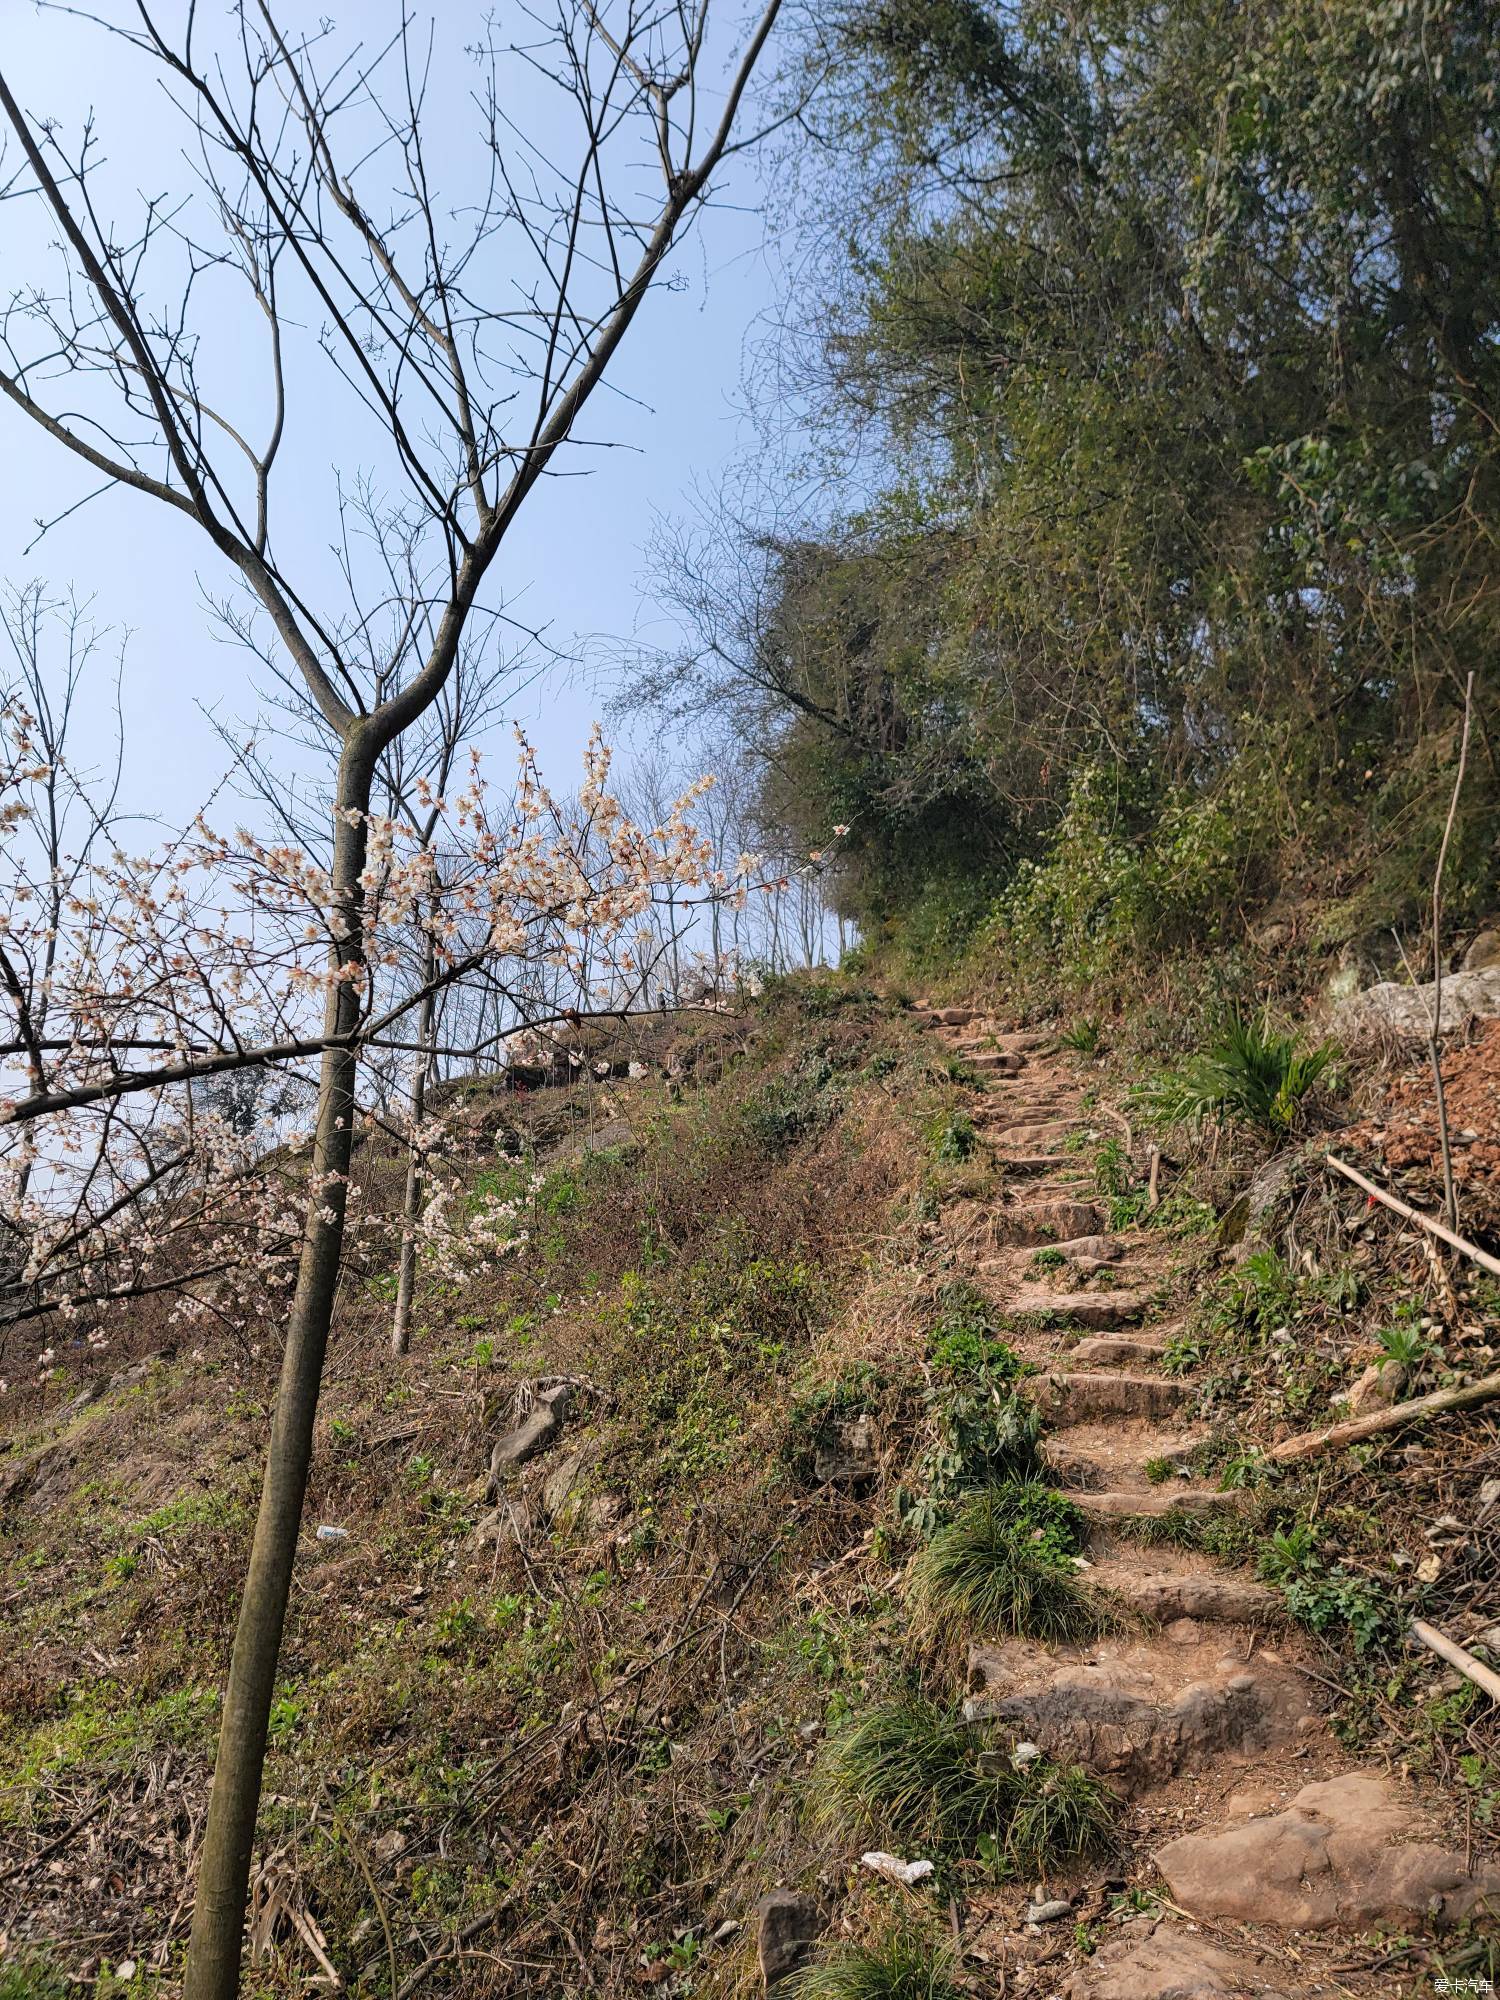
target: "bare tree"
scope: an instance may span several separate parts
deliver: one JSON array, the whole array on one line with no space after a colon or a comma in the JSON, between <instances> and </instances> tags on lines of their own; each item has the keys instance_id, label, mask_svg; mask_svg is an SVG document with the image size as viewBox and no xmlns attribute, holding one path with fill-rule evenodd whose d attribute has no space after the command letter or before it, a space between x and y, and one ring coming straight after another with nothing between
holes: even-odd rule
<instances>
[{"instance_id":1,"label":"bare tree","mask_svg":"<svg viewBox=\"0 0 1500 2000\"><path fill-rule=\"evenodd\" d=\"M712 108L705 88L711 0L666 5L559 0L544 13L517 6L528 47L507 49L491 29L477 93L483 172L445 211L430 178L424 114L432 51L406 14L374 57L336 48L331 27L288 34L263 0L238 0L217 43L189 5L170 29L142 2L99 27L153 67L185 124L192 176L173 196L147 201L132 234L115 224L107 162L90 117L72 131L0 79L9 214L39 206L56 240L60 274L28 278L0 316L0 387L12 406L107 486L126 486L190 521L238 576L277 672L302 683L339 747L332 830L329 939L309 1198L260 1506L231 1661L185 1981L186 2000L220 2000L238 1990L245 1905L269 1710L312 1449L313 1426L342 1253L361 1039L370 1021L364 952L372 793L379 758L440 696L467 637L494 615L481 593L517 514L576 429L673 244L730 152L743 100L780 8L766 0ZM370 493L389 482L396 497L369 505L382 527L377 549L344 568L342 609L277 522L293 433L317 429L321 399L341 389L355 400L375 439ZM264 330L264 378L237 399L215 393L212 364L223 325L206 296L233 279ZM517 131L499 77L506 63L523 62L574 118L572 158ZM274 1048L233 1048L95 1078L88 1102L148 1089L168 1068L191 1077L279 1059ZM57 1108L44 1063L12 1120Z\"/></svg>"}]
</instances>

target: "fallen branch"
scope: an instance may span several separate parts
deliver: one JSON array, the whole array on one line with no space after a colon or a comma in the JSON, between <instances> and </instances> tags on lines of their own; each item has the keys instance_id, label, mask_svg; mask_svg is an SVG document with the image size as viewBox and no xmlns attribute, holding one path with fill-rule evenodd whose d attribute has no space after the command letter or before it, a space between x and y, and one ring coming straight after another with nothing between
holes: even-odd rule
<instances>
[{"instance_id":1,"label":"fallen branch","mask_svg":"<svg viewBox=\"0 0 1500 2000\"><path fill-rule=\"evenodd\" d=\"M1322 1430L1300 1434L1271 1448L1269 1459L1282 1463L1314 1456L1441 1413L1473 1407L1500 1397L1500 1371L1463 1386L1444 1390L1344 1421Z\"/></svg>"},{"instance_id":2,"label":"fallen branch","mask_svg":"<svg viewBox=\"0 0 1500 2000\"><path fill-rule=\"evenodd\" d=\"M1500 1701L1500 1674L1481 1662L1434 1627L1419 1619L1412 1619L1410 1627L1410 1635L1490 1695L1493 1700Z\"/></svg>"},{"instance_id":3,"label":"fallen branch","mask_svg":"<svg viewBox=\"0 0 1500 2000\"><path fill-rule=\"evenodd\" d=\"M1500 1260L1481 1249L1438 1220L1413 1208L1368 1179L1336 1156L1329 1154L1324 1157L1328 1167L1361 1188L1372 1198L1459 1251L1495 1276L1500 1277Z\"/></svg>"}]
</instances>

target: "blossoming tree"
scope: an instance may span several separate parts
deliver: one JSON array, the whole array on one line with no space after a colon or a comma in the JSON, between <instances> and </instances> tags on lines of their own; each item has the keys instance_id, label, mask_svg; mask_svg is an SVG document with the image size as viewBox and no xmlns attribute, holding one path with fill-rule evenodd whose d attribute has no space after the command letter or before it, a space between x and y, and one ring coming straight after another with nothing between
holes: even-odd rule
<instances>
[{"instance_id":1,"label":"blossoming tree","mask_svg":"<svg viewBox=\"0 0 1500 2000\"><path fill-rule=\"evenodd\" d=\"M7 982L26 1085L5 1109L10 1128L51 1129L66 1174L107 1158L125 1190L166 1175L195 1112L173 1089L248 1067L316 1060L316 1097L304 1206L286 1241L296 1267L259 1513L237 1622L189 1946L185 2000L222 2000L236 1991L266 1732L345 1232L361 1051L409 1017L371 1004L390 922L434 896L434 868L399 819L371 810L376 761L433 703L488 608L482 593L521 509L566 448L676 241L733 150L743 103L780 7L766 0L717 88L710 86L711 0L556 0L477 21L476 147L462 187L438 202L426 105L431 47L403 9L373 57L338 45L330 24L287 32L264 0L240 0L208 25L190 5L165 22L143 0L91 20L155 73L187 129L182 186L122 225L93 119L60 120L0 68L6 202L34 271L0 318L0 388L13 413L42 430L97 485L124 487L188 522L237 578L262 655L304 686L339 748L327 866L292 848L199 825L159 853L108 852L72 900L68 1013L40 1031L16 950ZM623 938L656 870L676 870L691 842L684 822L649 859L637 831L612 812L600 753L593 752L583 798L591 834L605 833L603 866L583 868L525 757L513 815L494 813L476 782L444 805L455 864L434 923L445 954L456 950L456 912L484 927L484 954L570 949L581 932ZM379 529L333 569L280 510L306 477L306 450L336 402L366 426ZM25 713L12 714L7 752L17 786L42 767ZM518 132L514 106L550 95L545 144ZM52 1249L52 1272L87 1267L97 1235ZM246 365L242 323L262 329L261 368ZM161 1245L137 1238L134 1253L149 1265ZM435 973L450 981L474 948Z\"/></svg>"}]
</instances>

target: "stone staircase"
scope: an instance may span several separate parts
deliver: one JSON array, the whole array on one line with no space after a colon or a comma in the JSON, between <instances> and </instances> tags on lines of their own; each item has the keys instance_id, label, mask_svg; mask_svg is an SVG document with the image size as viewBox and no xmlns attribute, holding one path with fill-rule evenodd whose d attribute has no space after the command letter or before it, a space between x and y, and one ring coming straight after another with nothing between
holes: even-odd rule
<instances>
[{"instance_id":1,"label":"stone staircase","mask_svg":"<svg viewBox=\"0 0 1500 2000\"><path fill-rule=\"evenodd\" d=\"M1092 1181L1090 1134L1103 1140L1119 1126L1087 1103L1081 1063L1037 1034L1007 1031L963 1008L925 1011L923 1020L980 1084L972 1122L1001 1179L994 1199L955 1201L941 1224L952 1264L1019 1325L1012 1342L1036 1371L1025 1382L1047 1420L1046 1453L1058 1485L1092 1522L1089 1577L1131 1612L1110 1635L1079 1645L977 1639L968 1652L968 1713L1099 1776L1124 1802L1126 1836L1140 1860L1133 1881L1165 1878L1167 1906L1112 1921L1102 1944L1065 1986L1027 1983L1004 1990L1102 2000L1309 2000L1316 1995L1422 1992L1390 1970L1363 1985L1338 1968L1340 1935L1353 1945L1374 1927L1419 1934L1491 1909L1500 1924L1500 1873L1444 1834L1406 1787L1381 1768L1356 1767L1325 1724L1326 1687L1301 1669L1302 1643L1285 1626L1280 1595L1190 1549L1160 1541L1171 1520L1235 1511L1245 1499L1192 1476L1199 1385L1161 1367L1176 1322L1164 1302L1169 1247L1151 1230L1113 1233ZM1137 1523L1155 1524L1150 1547L1131 1534ZM1327 1949L1307 1950L1304 1933L1327 1934Z\"/></svg>"}]
</instances>

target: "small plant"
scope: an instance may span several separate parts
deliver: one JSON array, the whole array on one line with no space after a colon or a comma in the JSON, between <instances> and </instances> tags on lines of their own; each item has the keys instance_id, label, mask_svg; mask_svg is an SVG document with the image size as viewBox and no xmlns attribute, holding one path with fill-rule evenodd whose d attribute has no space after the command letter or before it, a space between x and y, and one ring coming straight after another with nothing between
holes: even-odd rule
<instances>
[{"instance_id":1,"label":"small plant","mask_svg":"<svg viewBox=\"0 0 1500 2000\"><path fill-rule=\"evenodd\" d=\"M1038 1273L1045 1273L1059 1270L1065 1267L1067 1259L1063 1251L1054 1247L1048 1247L1037 1250L1031 1260L1031 1268Z\"/></svg>"},{"instance_id":2,"label":"small plant","mask_svg":"<svg viewBox=\"0 0 1500 2000\"><path fill-rule=\"evenodd\" d=\"M928 1537L950 1516L953 1503L992 1486L1038 1480L1043 1470L1042 1450L1043 1420L1035 1402L990 1383L953 1390L940 1389L928 1399L937 1420L938 1438L921 1462L922 1497L905 1505L905 1519L916 1532Z\"/></svg>"},{"instance_id":3,"label":"small plant","mask_svg":"<svg viewBox=\"0 0 1500 2000\"><path fill-rule=\"evenodd\" d=\"M1304 1102L1333 1061L1335 1052L1330 1043L1303 1050L1294 1035L1275 1030L1265 1016L1258 1021L1234 1017L1217 1045L1145 1089L1143 1096L1148 1109L1164 1124L1200 1124L1210 1118L1242 1121L1273 1137L1283 1137L1295 1127Z\"/></svg>"},{"instance_id":4,"label":"small plant","mask_svg":"<svg viewBox=\"0 0 1500 2000\"><path fill-rule=\"evenodd\" d=\"M927 1128L927 1139L934 1158L939 1164L953 1165L962 1164L972 1157L978 1146L978 1134L972 1119L964 1112L951 1112L934 1119Z\"/></svg>"},{"instance_id":5,"label":"small plant","mask_svg":"<svg viewBox=\"0 0 1500 2000\"><path fill-rule=\"evenodd\" d=\"M1014 1381L1024 1370L1024 1363L998 1332L1000 1321L991 1302L973 1286L960 1279L944 1287L939 1298L939 1315L930 1336L929 1355L934 1370L967 1387L993 1387Z\"/></svg>"},{"instance_id":6,"label":"small plant","mask_svg":"<svg viewBox=\"0 0 1500 2000\"><path fill-rule=\"evenodd\" d=\"M1419 1367L1432 1351L1430 1342L1419 1327L1408 1322L1397 1322L1383 1329L1379 1336L1382 1361L1396 1363L1413 1370Z\"/></svg>"},{"instance_id":7,"label":"small plant","mask_svg":"<svg viewBox=\"0 0 1500 2000\"><path fill-rule=\"evenodd\" d=\"M1183 1331L1169 1337L1164 1346L1161 1365L1167 1374L1174 1375L1185 1374L1198 1367L1206 1358L1207 1344L1203 1336Z\"/></svg>"},{"instance_id":8,"label":"small plant","mask_svg":"<svg viewBox=\"0 0 1500 2000\"><path fill-rule=\"evenodd\" d=\"M1086 1056L1094 1056L1100 1051L1102 1040L1102 1023L1097 1016L1081 1016L1060 1032L1058 1039L1060 1045Z\"/></svg>"},{"instance_id":9,"label":"small plant","mask_svg":"<svg viewBox=\"0 0 1500 2000\"><path fill-rule=\"evenodd\" d=\"M845 1943L823 1948L815 1963L792 1975L776 1989L790 2000L960 2000L951 1978L956 1962L951 1942L901 1923L868 1944Z\"/></svg>"},{"instance_id":10,"label":"small plant","mask_svg":"<svg viewBox=\"0 0 1500 2000\"><path fill-rule=\"evenodd\" d=\"M1163 1484L1169 1482L1175 1475L1176 1467L1171 1459L1163 1456L1155 1456L1146 1460L1143 1469L1147 1480L1153 1484Z\"/></svg>"},{"instance_id":11,"label":"small plant","mask_svg":"<svg viewBox=\"0 0 1500 2000\"><path fill-rule=\"evenodd\" d=\"M970 1500L917 1557L912 1572L913 1591L924 1624L944 1635L971 1630L977 1637L1011 1634L1056 1641L1094 1635L1108 1622L1099 1601L1079 1583L1074 1559L1080 1540L1078 1511L1051 1489L1034 1483L1016 1483L991 1489Z\"/></svg>"}]
</instances>

